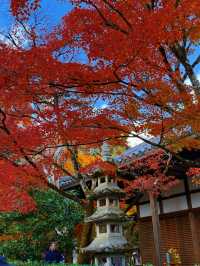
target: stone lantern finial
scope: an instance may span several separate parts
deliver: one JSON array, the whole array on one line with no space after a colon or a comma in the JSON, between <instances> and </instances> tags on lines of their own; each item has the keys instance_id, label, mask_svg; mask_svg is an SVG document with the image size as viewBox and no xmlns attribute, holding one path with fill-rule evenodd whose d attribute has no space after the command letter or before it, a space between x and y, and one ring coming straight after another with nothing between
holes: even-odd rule
<instances>
[{"instance_id":1,"label":"stone lantern finial","mask_svg":"<svg viewBox=\"0 0 200 266\"><path fill-rule=\"evenodd\" d=\"M102 146L101 151L102 158L104 161L111 162L112 160L110 146L107 142L104 142Z\"/></svg>"}]
</instances>

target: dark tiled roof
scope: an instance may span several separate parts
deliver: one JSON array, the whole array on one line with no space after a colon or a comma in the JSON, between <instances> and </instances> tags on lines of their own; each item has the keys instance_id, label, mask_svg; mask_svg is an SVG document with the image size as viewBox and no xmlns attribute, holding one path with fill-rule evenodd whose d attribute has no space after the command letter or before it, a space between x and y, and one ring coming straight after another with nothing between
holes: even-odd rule
<instances>
[{"instance_id":1,"label":"dark tiled roof","mask_svg":"<svg viewBox=\"0 0 200 266\"><path fill-rule=\"evenodd\" d=\"M146 153L154 149L156 147L148 143L144 142L141 143L133 147L126 150L122 155L118 156L115 158L115 162L119 164L130 160L131 159L142 156ZM159 138L158 137L154 137L148 140L151 141L151 142L157 144L159 142Z\"/></svg>"},{"instance_id":2,"label":"dark tiled roof","mask_svg":"<svg viewBox=\"0 0 200 266\"><path fill-rule=\"evenodd\" d=\"M74 187L79 185L79 180L78 180L71 176L64 176L60 178L59 181L59 187L64 189L67 188L65 189L69 188Z\"/></svg>"}]
</instances>

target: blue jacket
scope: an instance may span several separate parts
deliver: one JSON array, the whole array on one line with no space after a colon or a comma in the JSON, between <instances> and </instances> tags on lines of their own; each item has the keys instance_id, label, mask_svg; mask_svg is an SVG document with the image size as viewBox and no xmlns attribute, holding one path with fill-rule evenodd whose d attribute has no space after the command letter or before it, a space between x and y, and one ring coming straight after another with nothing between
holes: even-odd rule
<instances>
[{"instance_id":1,"label":"blue jacket","mask_svg":"<svg viewBox=\"0 0 200 266\"><path fill-rule=\"evenodd\" d=\"M63 260L63 256L62 255L59 251L55 250L55 251L48 250L45 254L44 260L46 261L44 262L53 263L58 263L62 261Z\"/></svg>"},{"instance_id":2,"label":"blue jacket","mask_svg":"<svg viewBox=\"0 0 200 266\"><path fill-rule=\"evenodd\" d=\"M2 256L0 256L0 266L12 266L12 265L7 263L6 260L6 258Z\"/></svg>"}]
</instances>

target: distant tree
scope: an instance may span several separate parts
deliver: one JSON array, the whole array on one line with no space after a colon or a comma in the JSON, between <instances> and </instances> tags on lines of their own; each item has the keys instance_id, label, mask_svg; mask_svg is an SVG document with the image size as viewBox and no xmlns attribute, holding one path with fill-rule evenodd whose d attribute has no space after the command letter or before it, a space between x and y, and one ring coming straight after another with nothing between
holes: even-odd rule
<instances>
[{"instance_id":1,"label":"distant tree","mask_svg":"<svg viewBox=\"0 0 200 266\"><path fill-rule=\"evenodd\" d=\"M82 221L83 215L83 210L78 204L70 200L64 198L51 190L43 191L37 190L33 192L33 197L37 204L37 210L28 214L12 213L0 213L0 254L4 254L8 258L19 260L23 259L40 260L42 259L42 254L47 248L50 241L54 240L58 241L61 251L69 257L72 250L74 235L74 229L77 224Z\"/></svg>"}]
</instances>

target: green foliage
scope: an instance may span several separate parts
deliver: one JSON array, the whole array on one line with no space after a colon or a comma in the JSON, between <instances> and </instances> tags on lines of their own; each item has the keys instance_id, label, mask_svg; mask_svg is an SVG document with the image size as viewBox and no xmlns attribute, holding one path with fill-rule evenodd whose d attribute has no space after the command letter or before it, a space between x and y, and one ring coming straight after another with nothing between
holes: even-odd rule
<instances>
[{"instance_id":1,"label":"green foliage","mask_svg":"<svg viewBox=\"0 0 200 266\"><path fill-rule=\"evenodd\" d=\"M72 201L65 199L52 190L44 191L37 191L32 192L38 206L37 211L26 215L17 213L0 213L0 235L3 236L10 235L17 240L1 241L0 246L0 254L3 254L7 257L14 260L41 260L42 253L45 251L52 240L58 240L61 251L65 253L70 253L73 243L73 232L74 226L82 220L83 216L83 211L79 205Z\"/></svg>"},{"instance_id":2,"label":"green foliage","mask_svg":"<svg viewBox=\"0 0 200 266\"><path fill-rule=\"evenodd\" d=\"M15 261L11 263L15 266L49 266L49 264L42 263L44 262L30 261L25 262L19 261ZM50 264L52 266L59 266L57 265L62 266L90 266L87 264L64 264L60 263L58 264Z\"/></svg>"}]
</instances>

